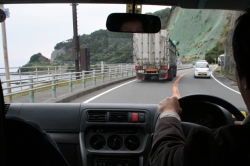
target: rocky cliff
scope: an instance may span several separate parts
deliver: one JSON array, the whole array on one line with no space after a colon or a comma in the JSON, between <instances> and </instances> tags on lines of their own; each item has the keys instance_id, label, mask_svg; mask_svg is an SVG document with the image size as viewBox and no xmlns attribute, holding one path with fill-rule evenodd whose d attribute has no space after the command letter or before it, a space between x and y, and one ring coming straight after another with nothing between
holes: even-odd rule
<instances>
[{"instance_id":1,"label":"rocky cliff","mask_svg":"<svg viewBox=\"0 0 250 166\"><path fill-rule=\"evenodd\" d=\"M59 48L61 49L55 49L51 54L51 58L50 62L54 62L54 60L55 60L57 56L61 55L65 55L66 53L66 52L64 48Z\"/></svg>"},{"instance_id":2,"label":"rocky cliff","mask_svg":"<svg viewBox=\"0 0 250 166\"><path fill-rule=\"evenodd\" d=\"M180 54L179 60L180 59L185 62L194 62L200 59L205 59L205 54L216 46L217 42L223 42L225 39L227 27L228 22L230 22L232 15L232 11L220 10L214 10L182 9L178 7L172 12L170 21L169 21L167 29L170 30L170 36L172 40L178 42L177 48Z\"/></svg>"}]
</instances>

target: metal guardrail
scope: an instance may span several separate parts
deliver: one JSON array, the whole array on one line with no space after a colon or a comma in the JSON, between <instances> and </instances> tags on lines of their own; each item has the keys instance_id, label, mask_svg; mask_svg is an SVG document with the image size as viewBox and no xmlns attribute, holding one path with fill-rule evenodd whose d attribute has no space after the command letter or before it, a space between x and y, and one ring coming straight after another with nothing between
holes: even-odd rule
<instances>
[{"instance_id":1,"label":"metal guardrail","mask_svg":"<svg viewBox=\"0 0 250 166\"><path fill-rule=\"evenodd\" d=\"M28 92L29 92L29 95L30 103L34 103L34 95L35 95L34 91L37 90L45 88L51 87L52 98L56 98L57 96L56 90L57 86L64 84L68 84L69 88L69 92L73 92L73 82L77 82L82 83L82 88L86 88L86 81L88 80L92 80L94 85L98 84L97 83L97 78L101 79L101 82L104 83L107 78L111 80L114 78L118 79L118 76L122 77L127 76L128 78L129 74L133 76L135 72L135 68L133 64L129 66L128 65L124 66L110 67L109 69L99 70L86 71L78 72L72 72L60 74L51 74L40 76L29 76L29 78L2 81L2 84L6 84L9 83L13 85L14 84L18 84L13 86L3 88L3 90L14 89L19 88L20 90L9 93L4 94L5 97L16 95L21 93Z\"/></svg>"},{"instance_id":2,"label":"metal guardrail","mask_svg":"<svg viewBox=\"0 0 250 166\"><path fill-rule=\"evenodd\" d=\"M61 74L66 72L64 71L72 72L75 70L75 66L63 65L58 65L56 66L39 66L21 67L12 67L8 68L13 71L11 72L10 71L10 75L19 75L21 79L22 74L23 75L31 75L48 74L53 74L51 73L57 74ZM103 68L110 68L110 67L123 66L127 65L131 66L133 64L103 64ZM94 65L90 65L90 70L101 68L102 68L102 65L100 64L96 64ZM5 75L5 69L4 67L0 67L0 75L3 76ZM32 69L29 71L22 71L22 69ZM14 72L13 72L14 69L16 71Z\"/></svg>"},{"instance_id":3,"label":"metal guardrail","mask_svg":"<svg viewBox=\"0 0 250 166\"><path fill-rule=\"evenodd\" d=\"M96 85L97 83L97 78L99 78L103 84L105 81L105 79L109 79L110 81L115 78L116 79L118 79L118 77L130 76L134 76L135 72L135 66L133 65L123 65L125 66L120 66L110 67L109 69L99 70L86 71L78 72L71 72L58 74L54 74L54 73L41 76L36 75L34 76L30 76L27 78L23 78L11 80L2 81L2 84L6 84L8 83L13 84L11 85L16 84L16 85L8 87L4 87L3 90L6 90L11 89L11 91L13 92L4 94L5 97L9 97L11 99L13 95L17 95L18 94L27 92L29 93L29 97L30 103L34 103L35 90L42 90L40 89L51 87L51 97L53 98L57 98L57 87L61 85L68 86L64 84L68 84L69 88L69 93L73 92L73 83L75 82L80 83L82 84L82 88L86 88L86 84L87 80L90 81L92 80L93 84L91 85ZM192 67L193 66L189 64L187 65L178 65L178 70ZM15 91L14 90L14 89L20 89ZM12 102L10 99L9 102Z\"/></svg>"}]
</instances>

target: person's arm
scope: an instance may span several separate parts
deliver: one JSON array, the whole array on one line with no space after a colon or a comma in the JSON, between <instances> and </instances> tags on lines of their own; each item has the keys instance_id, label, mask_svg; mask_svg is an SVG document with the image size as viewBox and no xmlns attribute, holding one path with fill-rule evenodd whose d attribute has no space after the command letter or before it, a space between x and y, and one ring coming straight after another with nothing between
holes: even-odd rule
<instances>
[{"instance_id":1,"label":"person's arm","mask_svg":"<svg viewBox=\"0 0 250 166\"><path fill-rule=\"evenodd\" d=\"M186 166L200 165L204 166L227 165L250 165L249 153L245 153L244 149L249 149L250 145L249 141L250 135L248 131L250 125L233 125L221 127L213 130L202 127L196 127L190 131L186 139L183 133L180 120L179 115L182 111L179 105L178 99L174 97L170 97L172 98L167 98L160 103L159 102L158 110L161 114L155 129L149 163L153 166L177 166L181 165ZM243 124L240 121L239 124Z\"/></svg>"},{"instance_id":2,"label":"person's arm","mask_svg":"<svg viewBox=\"0 0 250 166\"><path fill-rule=\"evenodd\" d=\"M152 148L150 158L150 164L153 166L161 166L166 165L177 166L182 165L183 159L183 149L185 142L185 138L183 133L182 130L180 121L177 118L173 117L164 117L160 119L159 120L158 125L154 134Z\"/></svg>"},{"instance_id":3,"label":"person's arm","mask_svg":"<svg viewBox=\"0 0 250 166\"><path fill-rule=\"evenodd\" d=\"M181 125L179 114L183 111L182 110L179 105L178 99L175 97L170 97L172 98L167 98L161 102L159 103L158 110L161 114L158 121L154 135L153 140L152 148L150 156L150 161L151 165L159 165L157 166L166 165L182 165L183 157L183 148L185 141L185 137L182 130Z\"/></svg>"}]
</instances>

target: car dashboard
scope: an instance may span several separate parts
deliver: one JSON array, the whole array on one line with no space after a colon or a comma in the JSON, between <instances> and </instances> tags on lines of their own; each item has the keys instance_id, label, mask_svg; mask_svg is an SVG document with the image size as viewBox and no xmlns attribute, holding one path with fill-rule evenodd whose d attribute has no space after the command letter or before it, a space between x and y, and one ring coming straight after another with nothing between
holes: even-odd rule
<instances>
[{"instance_id":1,"label":"car dashboard","mask_svg":"<svg viewBox=\"0 0 250 166\"><path fill-rule=\"evenodd\" d=\"M11 104L8 109L8 115L17 116L24 119L38 123L55 141L70 165L79 165L96 166L113 165L130 166L147 165L151 146L151 140L156 116L158 116L157 109L157 105L153 105L117 104L85 104L75 103L73 104Z\"/></svg>"},{"instance_id":2,"label":"car dashboard","mask_svg":"<svg viewBox=\"0 0 250 166\"><path fill-rule=\"evenodd\" d=\"M42 104L16 103L6 107L7 115L17 116L26 120L35 122L41 126L52 138L58 145L62 153L71 166L78 166L82 165L91 166L142 166L149 165L149 157L154 130L159 114L157 110L158 106L157 104L102 104L80 103L57 103L52 104L46 103ZM197 114L193 117L189 116L182 117L188 121L200 124L205 120L209 120L214 117L213 111L206 110L201 114ZM228 124L232 124L234 119L230 120L231 114L225 111L225 117L228 117ZM213 124L214 120L209 121L209 125L218 125L217 123Z\"/></svg>"}]
</instances>

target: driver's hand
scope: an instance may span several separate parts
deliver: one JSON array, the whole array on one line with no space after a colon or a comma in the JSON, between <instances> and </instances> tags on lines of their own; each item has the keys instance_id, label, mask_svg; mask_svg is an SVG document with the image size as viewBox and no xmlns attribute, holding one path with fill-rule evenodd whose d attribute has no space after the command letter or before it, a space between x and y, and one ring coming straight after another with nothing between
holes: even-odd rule
<instances>
[{"instance_id":1,"label":"driver's hand","mask_svg":"<svg viewBox=\"0 0 250 166\"><path fill-rule=\"evenodd\" d=\"M158 107L158 111L161 113L166 112L174 112L180 115L182 112L182 110L179 104L178 98L174 96L170 97L168 97L159 103Z\"/></svg>"}]
</instances>

